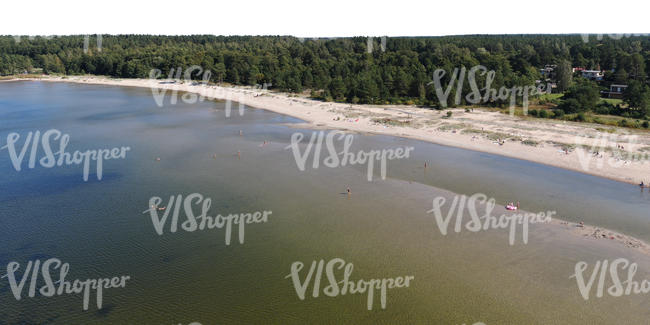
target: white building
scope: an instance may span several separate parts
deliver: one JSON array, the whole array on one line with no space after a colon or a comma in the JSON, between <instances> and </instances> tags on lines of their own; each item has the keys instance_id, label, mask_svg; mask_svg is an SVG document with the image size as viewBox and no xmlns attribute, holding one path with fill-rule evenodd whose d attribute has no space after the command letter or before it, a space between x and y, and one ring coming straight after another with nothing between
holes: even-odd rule
<instances>
[{"instance_id":1,"label":"white building","mask_svg":"<svg viewBox=\"0 0 650 325\"><path fill-rule=\"evenodd\" d=\"M604 72L599 70L585 70L581 72L583 77L591 80L595 80L599 81L603 79L604 75Z\"/></svg>"}]
</instances>

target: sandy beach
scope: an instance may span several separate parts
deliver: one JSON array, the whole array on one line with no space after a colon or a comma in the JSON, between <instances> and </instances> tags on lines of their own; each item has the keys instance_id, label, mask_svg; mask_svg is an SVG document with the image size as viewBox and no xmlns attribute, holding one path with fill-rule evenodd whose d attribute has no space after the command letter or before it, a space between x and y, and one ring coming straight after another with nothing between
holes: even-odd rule
<instances>
[{"instance_id":1,"label":"sandy beach","mask_svg":"<svg viewBox=\"0 0 650 325\"><path fill-rule=\"evenodd\" d=\"M114 79L105 77L85 76L51 77L44 76L38 80L151 88L195 93L206 98L228 100L298 118L309 122L299 127L328 128L412 138L429 142L526 160L637 185L642 181L648 185L650 181L650 132L592 124L513 116L475 107L470 113L463 109L453 109L451 118L446 116L449 110L441 111L420 108L413 106L389 106L359 105L316 101L300 95L281 93L249 87L225 87L145 79ZM238 111L238 105L233 104L233 115ZM12 80L34 80L17 78Z\"/></svg>"}]
</instances>

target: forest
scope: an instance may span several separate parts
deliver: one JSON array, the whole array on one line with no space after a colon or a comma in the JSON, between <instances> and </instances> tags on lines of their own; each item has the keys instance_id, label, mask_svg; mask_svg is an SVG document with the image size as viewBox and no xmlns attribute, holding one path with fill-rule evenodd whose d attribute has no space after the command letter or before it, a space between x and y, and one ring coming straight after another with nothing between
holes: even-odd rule
<instances>
[{"instance_id":1,"label":"forest","mask_svg":"<svg viewBox=\"0 0 650 325\"><path fill-rule=\"evenodd\" d=\"M565 113L596 112L647 120L650 113L650 94L647 77L650 72L650 36L603 37L574 35L476 35L433 37L389 37L384 39L367 37L302 39L289 36L220 36L204 35L182 36L122 35L101 35L101 47L97 47L97 35L77 36L31 37L0 36L0 75L12 75L32 72L71 75L85 74L102 75L118 78L148 78L152 69L160 69L164 78L171 69L183 69L196 65L211 71L210 82L240 85L272 84L272 89L290 92L307 92L314 98L331 101L374 104L409 104L437 108L458 106L451 99L456 91L461 91L461 105L468 105L463 96L471 91L468 82L460 89L453 89L446 106L441 104L432 83L432 77L438 68L447 71L442 82L451 82L453 69L468 68L480 65L494 72L492 88L524 86L549 81L539 70L552 64L556 70L553 92L564 95L549 101ZM629 85L620 104L600 100L601 92L608 90L611 84ZM587 80L571 70L576 67L588 70L602 70L605 76L598 82ZM485 106L504 107L509 102L498 98L481 104Z\"/></svg>"}]
</instances>

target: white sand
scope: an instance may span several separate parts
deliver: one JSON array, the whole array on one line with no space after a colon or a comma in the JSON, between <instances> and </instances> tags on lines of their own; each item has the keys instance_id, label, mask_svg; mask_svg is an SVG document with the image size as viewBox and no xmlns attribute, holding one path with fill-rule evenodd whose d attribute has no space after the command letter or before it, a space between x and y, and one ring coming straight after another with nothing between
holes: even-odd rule
<instances>
[{"instance_id":1,"label":"white sand","mask_svg":"<svg viewBox=\"0 0 650 325\"><path fill-rule=\"evenodd\" d=\"M446 118L446 112L419 108L412 106L376 106L323 102L289 94L273 92L246 87L224 87L200 85L162 83L158 80L140 79L115 79L93 76L51 77L45 76L40 80L124 86L147 87L192 92L210 98L225 100L229 99L246 105L296 117L310 123L304 127L322 127L404 137L526 160L634 184L650 182L650 132L591 124L529 118L513 117L506 114L480 109L468 113L461 109L454 109L452 118ZM376 119L389 119L398 123L377 122ZM503 145L496 144L497 139L506 140ZM563 148L568 148L568 154L564 153ZM596 157L591 151L599 151ZM616 149L619 144L625 149ZM233 110L238 108L234 103Z\"/></svg>"}]
</instances>

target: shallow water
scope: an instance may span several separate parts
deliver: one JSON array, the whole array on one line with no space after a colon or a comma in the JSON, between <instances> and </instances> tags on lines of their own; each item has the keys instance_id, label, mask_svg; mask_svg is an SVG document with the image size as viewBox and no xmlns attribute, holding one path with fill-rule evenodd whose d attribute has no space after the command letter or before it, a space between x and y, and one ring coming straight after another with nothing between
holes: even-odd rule
<instances>
[{"instance_id":1,"label":"shallow water","mask_svg":"<svg viewBox=\"0 0 650 325\"><path fill-rule=\"evenodd\" d=\"M493 230L484 232L441 235L429 211L434 196L482 192L502 202L518 200L527 211L556 210L561 217L618 230L650 241L650 196L629 185L533 163L395 137L354 135L353 151L414 146L412 158L388 161L388 179L367 181L365 166L298 170L291 151L286 149L294 132L303 132L308 139L312 132L286 126L301 121L264 110L247 108L243 116L226 116L223 102L180 103L157 107L149 90L143 89L40 82L0 83L0 146L5 145L7 134L57 128L71 137L68 151L130 146L126 160L105 160L101 182L92 173L85 183L79 166L14 170L6 149L0 152L0 265L54 257L70 264L69 280L130 275L126 288L106 289L102 309L97 310L91 297L89 310L82 311L82 299L79 295L14 299L6 278L0 282L0 324L36 323L69 324L248 324L253 323L312 324L456 324L482 322L489 324L639 324L648 319L647 295L583 300L571 276L575 262L620 257L637 258L644 278L648 278L648 259L621 248L603 248L550 226L534 226L528 244L508 245L507 231ZM157 234L146 211L151 196L163 197L163 206L171 195L196 193L212 198L211 215L272 210L268 223L247 225L243 245L234 234L231 244L226 246L223 229L171 233ZM366 310L366 294L311 298L311 285L306 299L300 301L288 276L292 263L339 258L354 264L353 280L413 275L412 287L388 290L386 310L375 297L373 310ZM353 191L349 199L345 193L348 187Z\"/></svg>"}]
</instances>

